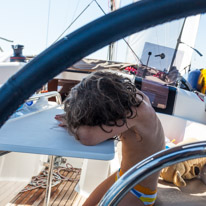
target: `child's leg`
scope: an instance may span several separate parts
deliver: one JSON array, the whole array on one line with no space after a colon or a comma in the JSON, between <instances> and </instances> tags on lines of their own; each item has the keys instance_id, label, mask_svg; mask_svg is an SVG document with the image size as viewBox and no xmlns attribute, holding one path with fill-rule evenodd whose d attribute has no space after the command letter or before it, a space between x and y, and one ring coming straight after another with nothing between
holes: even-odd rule
<instances>
[{"instance_id":1,"label":"child's leg","mask_svg":"<svg viewBox=\"0 0 206 206\"><path fill-rule=\"evenodd\" d=\"M90 195L86 201L84 202L83 206L96 206L108 190L115 182L115 179L116 173L115 173L109 177L98 186L97 187ZM123 199L119 202L118 206L123 206L127 205L132 206L144 206L143 202L135 196L130 192L128 192Z\"/></svg>"},{"instance_id":2,"label":"child's leg","mask_svg":"<svg viewBox=\"0 0 206 206\"><path fill-rule=\"evenodd\" d=\"M115 177L116 173L115 173L109 177L99 185L97 187L90 195L86 201L84 202L83 206L93 206L97 205L107 191L114 183L115 181Z\"/></svg>"}]
</instances>

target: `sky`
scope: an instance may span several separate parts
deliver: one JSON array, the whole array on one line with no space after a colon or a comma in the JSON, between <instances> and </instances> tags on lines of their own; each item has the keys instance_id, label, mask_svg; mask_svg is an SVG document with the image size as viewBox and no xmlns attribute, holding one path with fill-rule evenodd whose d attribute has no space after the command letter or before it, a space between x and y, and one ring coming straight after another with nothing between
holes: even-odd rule
<instances>
[{"instance_id":1,"label":"sky","mask_svg":"<svg viewBox=\"0 0 206 206\"><path fill-rule=\"evenodd\" d=\"M13 52L11 46L13 44L19 44L24 45L23 53L26 55L37 55L58 39L58 38L82 11L90 4L90 6L83 13L65 33L62 37L77 29L87 23L92 21L97 18L104 15L103 13L94 1L90 0L17 0L0 0L0 37L13 41L13 43L7 42L0 39L0 46L3 51L11 53ZM203 55L203 57L201 57L195 53L192 59L192 68L202 68L206 67L206 44L204 40L206 32L206 17L204 14L201 18L195 48L199 50ZM117 61L125 62L126 46L125 41L120 41L117 48ZM92 58L106 59L108 48L106 47L88 56ZM171 40L171 37L164 35L164 32L158 33L155 34L159 37L158 44L164 45ZM108 14L109 10L109 0L98 0L98 2L104 11ZM122 7L133 2L131 0L122 0L121 5ZM176 37L173 37L174 41L173 45L175 46ZM180 27L177 27L175 33L179 31Z\"/></svg>"}]
</instances>

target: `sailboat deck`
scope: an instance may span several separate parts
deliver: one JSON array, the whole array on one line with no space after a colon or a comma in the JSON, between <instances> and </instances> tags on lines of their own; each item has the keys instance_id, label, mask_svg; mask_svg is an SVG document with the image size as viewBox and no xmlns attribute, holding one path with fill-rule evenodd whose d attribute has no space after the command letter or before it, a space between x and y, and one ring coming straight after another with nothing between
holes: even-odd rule
<instances>
[{"instance_id":1,"label":"sailboat deck","mask_svg":"<svg viewBox=\"0 0 206 206\"><path fill-rule=\"evenodd\" d=\"M158 193L158 197L155 205L158 206L177 206L175 205L182 206L186 205L189 206L205 206L206 198L206 186L198 180L193 180L189 182L187 187L181 189L176 187L170 183L166 183L159 179ZM23 187L20 183L14 181L13 185L4 182L5 188L1 183L1 189L0 206L31 206L29 205L38 206L43 206L45 194L45 189L41 188L21 193L19 193L8 203L8 190L10 190L10 196L15 194L15 191ZM62 181L61 183L53 187L51 193L50 206L63 206L65 205L70 206L81 206L86 198L77 193L74 189L79 181L72 182L68 181ZM79 180L79 175L73 174L68 175ZM7 195L7 196L3 197L3 189Z\"/></svg>"},{"instance_id":2,"label":"sailboat deck","mask_svg":"<svg viewBox=\"0 0 206 206\"><path fill-rule=\"evenodd\" d=\"M180 187L180 188L171 183L164 182L160 177L158 187L158 195L157 200L155 206L186 206L184 205L191 206L205 206L206 198L206 186L202 181L198 179L186 180L187 185L185 186L187 187Z\"/></svg>"},{"instance_id":3,"label":"sailboat deck","mask_svg":"<svg viewBox=\"0 0 206 206\"><path fill-rule=\"evenodd\" d=\"M61 206L66 205L77 206L82 205L86 198L80 195L74 190L79 180L80 176L81 175L75 172L64 172L64 176L75 179L75 181L72 181L64 180L60 183L52 188L51 192L50 205L53 206ZM29 190L25 192L20 192L5 206L16 206L21 205L21 206L25 205L30 206L28 205L39 206L43 206L44 204L45 190L44 188L38 188L33 190Z\"/></svg>"},{"instance_id":4,"label":"sailboat deck","mask_svg":"<svg viewBox=\"0 0 206 206\"><path fill-rule=\"evenodd\" d=\"M183 205L192 206L205 206L206 198L206 185L198 179L187 181L187 186L182 188L177 187L171 183L165 183L160 177L158 187L158 197L155 206L185 206ZM16 182L11 183L5 182L0 182L0 192L0 206L44 206L45 188L39 188L22 192L17 193L17 191L21 191L24 187L23 188L23 184ZM51 191L50 206L81 206L86 198L82 196L75 191L75 187L77 186L80 176L80 173L75 171L65 171L61 174L68 178L75 179L75 181L64 180L60 183L55 186L53 186ZM11 197L13 194L13 200ZM8 190L10 192L8 195ZM10 196L10 201L8 200ZM25 181L24 184L25 187Z\"/></svg>"},{"instance_id":5,"label":"sailboat deck","mask_svg":"<svg viewBox=\"0 0 206 206\"><path fill-rule=\"evenodd\" d=\"M11 197L15 197L18 193L21 190L25 187L26 183L27 182L17 181L0 181L0 206L4 206L8 204L7 203L13 198Z\"/></svg>"}]
</instances>

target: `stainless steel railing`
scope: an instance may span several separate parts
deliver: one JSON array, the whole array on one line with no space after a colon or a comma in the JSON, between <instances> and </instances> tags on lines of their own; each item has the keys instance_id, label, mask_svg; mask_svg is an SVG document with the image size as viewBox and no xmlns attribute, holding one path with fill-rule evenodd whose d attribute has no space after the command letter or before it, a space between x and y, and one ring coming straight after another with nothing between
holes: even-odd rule
<instances>
[{"instance_id":1,"label":"stainless steel railing","mask_svg":"<svg viewBox=\"0 0 206 206\"><path fill-rule=\"evenodd\" d=\"M36 100L40 98L44 97L48 98L55 97L56 99L57 104L62 104L62 101L61 96L58 92L54 91L52 91L50 92L38 94L36 94L30 97L27 101Z\"/></svg>"}]
</instances>

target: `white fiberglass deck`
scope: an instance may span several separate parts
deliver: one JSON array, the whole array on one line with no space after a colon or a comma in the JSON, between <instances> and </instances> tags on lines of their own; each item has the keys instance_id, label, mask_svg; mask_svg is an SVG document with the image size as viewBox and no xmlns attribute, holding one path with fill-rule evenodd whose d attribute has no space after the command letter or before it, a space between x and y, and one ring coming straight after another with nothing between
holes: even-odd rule
<instances>
[{"instance_id":1,"label":"white fiberglass deck","mask_svg":"<svg viewBox=\"0 0 206 206\"><path fill-rule=\"evenodd\" d=\"M93 146L86 146L77 141L73 136L69 135L66 129L62 128L58 126L58 122L54 119L55 115L63 113L62 107L55 107L50 109L49 109L27 115L14 119L7 121L0 130L0 150L18 152L40 154L60 156L74 157L90 159L105 160L110 160L114 158L114 144L113 140L109 140L100 144Z\"/></svg>"}]
</instances>

